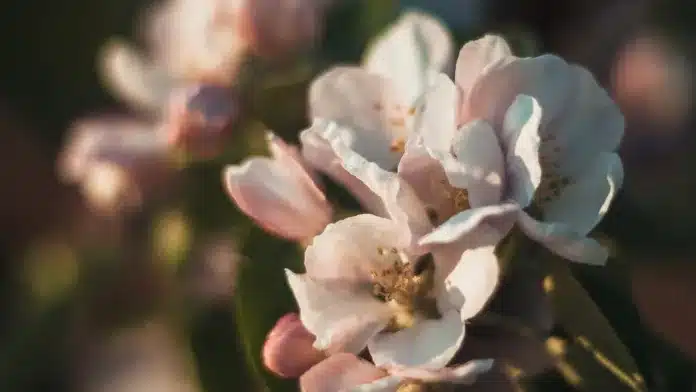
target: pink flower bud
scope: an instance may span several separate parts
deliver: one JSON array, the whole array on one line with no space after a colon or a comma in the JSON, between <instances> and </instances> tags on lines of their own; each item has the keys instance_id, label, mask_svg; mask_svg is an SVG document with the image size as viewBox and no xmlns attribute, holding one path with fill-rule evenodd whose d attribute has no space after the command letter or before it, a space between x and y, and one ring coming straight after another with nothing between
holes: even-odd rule
<instances>
[{"instance_id":1,"label":"pink flower bud","mask_svg":"<svg viewBox=\"0 0 696 392\"><path fill-rule=\"evenodd\" d=\"M272 372L281 377L288 378L298 378L313 366L327 357L324 353L315 349L313 345L315 338L311 333L307 331L301 322L298 315L294 313L290 313L280 318L268 335L262 353L264 365Z\"/></svg>"}]
</instances>

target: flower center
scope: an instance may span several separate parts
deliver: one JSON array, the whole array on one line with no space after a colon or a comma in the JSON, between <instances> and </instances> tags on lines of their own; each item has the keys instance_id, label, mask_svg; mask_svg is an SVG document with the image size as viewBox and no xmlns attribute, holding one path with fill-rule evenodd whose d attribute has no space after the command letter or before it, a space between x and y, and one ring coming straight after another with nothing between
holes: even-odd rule
<instances>
[{"instance_id":1,"label":"flower center","mask_svg":"<svg viewBox=\"0 0 696 392\"><path fill-rule=\"evenodd\" d=\"M460 212L470 209L471 207L469 200L468 190L456 188L452 187L446 179L431 179L431 187L432 191L441 193L445 202L441 208L437 209L431 206L426 208L426 212L430 220L433 225L438 225Z\"/></svg>"},{"instance_id":2,"label":"flower center","mask_svg":"<svg viewBox=\"0 0 696 392\"><path fill-rule=\"evenodd\" d=\"M436 300L433 296L434 286L434 274L435 266L433 256L429 253L422 256L412 262L408 262L403 255L395 248L386 249L378 248L379 256L388 258L391 263L389 267L371 272L372 280L372 292L375 297L388 304L393 311L393 317L383 332L395 332L412 326L418 318L427 319L440 319L441 315L437 307Z\"/></svg>"},{"instance_id":3,"label":"flower center","mask_svg":"<svg viewBox=\"0 0 696 392\"><path fill-rule=\"evenodd\" d=\"M542 176L540 184L535 195L533 203L541 209L549 203L558 199L563 191L571 182L569 177L564 175L560 174L560 160L562 151L553 135L546 135L541 137L540 150L540 161L542 172Z\"/></svg>"}]
</instances>

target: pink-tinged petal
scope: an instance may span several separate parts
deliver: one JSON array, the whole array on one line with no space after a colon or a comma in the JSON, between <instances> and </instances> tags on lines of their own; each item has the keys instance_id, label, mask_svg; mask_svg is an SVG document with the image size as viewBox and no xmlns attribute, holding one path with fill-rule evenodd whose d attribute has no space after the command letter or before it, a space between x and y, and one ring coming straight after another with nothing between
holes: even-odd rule
<instances>
[{"instance_id":1,"label":"pink-tinged petal","mask_svg":"<svg viewBox=\"0 0 696 392\"><path fill-rule=\"evenodd\" d=\"M482 121L472 121L459 128L453 141L451 154L434 152L434 156L441 161L451 186L461 189L467 189L470 206L475 208L499 203L501 201L505 169L503 157L496 135L490 125Z\"/></svg>"},{"instance_id":2,"label":"pink-tinged petal","mask_svg":"<svg viewBox=\"0 0 696 392\"><path fill-rule=\"evenodd\" d=\"M414 239L430 231L432 227L428 216L422 203L411 186L395 173L383 170L377 164L368 161L336 138L332 142L333 149L340 158L345 169L350 173L362 181L376 194L380 197L391 219L408 230Z\"/></svg>"},{"instance_id":3,"label":"pink-tinged petal","mask_svg":"<svg viewBox=\"0 0 696 392\"><path fill-rule=\"evenodd\" d=\"M558 198L543 206L543 216L546 221L563 223L571 227L580 234L587 234L598 224L607 212L623 181L623 168L620 157L614 153L601 153L593 158L584 172L580 174L566 187L562 190Z\"/></svg>"},{"instance_id":4,"label":"pink-tinged petal","mask_svg":"<svg viewBox=\"0 0 696 392\"><path fill-rule=\"evenodd\" d=\"M280 319L269 333L264 344L262 354L264 364L268 370L281 377L288 378L295 378L299 377L312 367L326 358L325 354L313 347L314 337L302 324L297 314L291 312Z\"/></svg>"},{"instance_id":5,"label":"pink-tinged petal","mask_svg":"<svg viewBox=\"0 0 696 392\"><path fill-rule=\"evenodd\" d=\"M333 68L318 77L311 85L309 95L310 116L335 122L340 125L338 129L340 138L352 149L369 160L386 169L393 168L397 164L401 154L396 151L392 151L391 146L395 136L392 127L388 127L388 112L390 108L389 97L389 82L382 77L368 72L358 67L343 67Z\"/></svg>"},{"instance_id":6,"label":"pink-tinged petal","mask_svg":"<svg viewBox=\"0 0 696 392\"><path fill-rule=\"evenodd\" d=\"M404 235L404 231L391 220L368 214L362 214L343 219L334 223L329 224L323 232L314 238L312 242L305 251L305 265L307 273L313 278L326 280L339 279L355 283L363 283L371 281L371 271L384 269L392 265L393 259L381 255L380 250L393 248L402 249L409 245L408 238Z\"/></svg>"},{"instance_id":7,"label":"pink-tinged petal","mask_svg":"<svg viewBox=\"0 0 696 392\"><path fill-rule=\"evenodd\" d=\"M296 161L291 153L284 150L284 143L271 135L269 142L276 157L272 159L264 157L252 158L240 165L229 166L225 169L223 178L227 192L241 210L263 227L280 236L295 240L304 240L320 233L331 220L331 208L322 193L300 163Z\"/></svg>"},{"instance_id":8,"label":"pink-tinged petal","mask_svg":"<svg viewBox=\"0 0 696 392\"><path fill-rule=\"evenodd\" d=\"M495 253L495 246L491 245L464 251L457 265L444 281L450 303L458 307L462 319L467 320L479 313L488 303L497 289L501 273L498 259Z\"/></svg>"},{"instance_id":9,"label":"pink-tinged petal","mask_svg":"<svg viewBox=\"0 0 696 392\"><path fill-rule=\"evenodd\" d=\"M458 55L455 73L455 81L458 87L466 94L471 90L476 80L489 69L492 64L498 64L501 62L511 61L514 57L509 46L503 37L498 36L491 34L487 34L481 38L469 42L463 46Z\"/></svg>"},{"instance_id":10,"label":"pink-tinged petal","mask_svg":"<svg viewBox=\"0 0 696 392\"><path fill-rule=\"evenodd\" d=\"M100 58L100 68L101 76L105 81L107 86L129 103L133 108L157 113L163 110L166 106L169 94L174 87L174 81L163 68L146 59L132 45L117 39L108 42L102 50Z\"/></svg>"},{"instance_id":11,"label":"pink-tinged petal","mask_svg":"<svg viewBox=\"0 0 696 392\"><path fill-rule=\"evenodd\" d=\"M369 287L338 281L327 281L315 280L306 274L298 275L286 269L288 282L300 309L300 317L307 330L316 336L314 347L320 350L328 350L332 352L344 352L357 353L365 348L369 339L383 329L388 322L391 314L388 306L373 297Z\"/></svg>"},{"instance_id":12,"label":"pink-tinged petal","mask_svg":"<svg viewBox=\"0 0 696 392\"><path fill-rule=\"evenodd\" d=\"M329 126L330 122L323 120L315 119L313 125L300 133L300 139L302 146L302 155L305 161L315 169L324 173L343 186L352 193L365 209L375 214L382 216L386 216L383 204L377 195L370 190L364 183L357 178L346 171L327 140L321 134L320 129Z\"/></svg>"},{"instance_id":13,"label":"pink-tinged petal","mask_svg":"<svg viewBox=\"0 0 696 392\"><path fill-rule=\"evenodd\" d=\"M459 240L464 241L473 245L483 243L489 242L489 235L502 237L511 229L516 220L520 210L518 205L514 203L506 203L497 205L476 208L463 211L454 216L420 239L419 244L424 246L426 245L445 244L452 243Z\"/></svg>"},{"instance_id":14,"label":"pink-tinged petal","mask_svg":"<svg viewBox=\"0 0 696 392\"><path fill-rule=\"evenodd\" d=\"M463 364L450 367L445 367L441 369L412 368L390 369L389 371L391 375L400 377L406 379L413 379L429 383L471 384L475 382L478 376L491 370L494 363L494 359L479 359L469 361Z\"/></svg>"},{"instance_id":15,"label":"pink-tinged petal","mask_svg":"<svg viewBox=\"0 0 696 392\"><path fill-rule=\"evenodd\" d=\"M504 138L507 142L506 160L507 164L509 185L508 196L522 207L527 207L533 199L542 179L542 170L540 150L541 142L539 130L542 119L542 109L538 102L532 96L519 95L507 111L504 119L503 130Z\"/></svg>"},{"instance_id":16,"label":"pink-tinged petal","mask_svg":"<svg viewBox=\"0 0 696 392\"><path fill-rule=\"evenodd\" d=\"M424 143L429 149L438 151L449 152L457 129L457 113L459 108L460 94L455 84L445 74L441 74L436 77L433 84L427 91L424 98L425 107L420 120L421 121L418 133L423 139Z\"/></svg>"},{"instance_id":17,"label":"pink-tinged petal","mask_svg":"<svg viewBox=\"0 0 696 392\"><path fill-rule=\"evenodd\" d=\"M519 213L518 223L526 235L543 245L552 252L562 257L572 261L594 265L601 265L605 264L608 258L608 251L594 239L588 238L585 234L579 233L569 226L562 223L551 223L539 222L524 212Z\"/></svg>"},{"instance_id":18,"label":"pink-tinged petal","mask_svg":"<svg viewBox=\"0 0 696 392\"><path fill-rule=\"evenodd\" d=\"M464 321L456 310L448 310L443 313L441 318L436 320L420 320L411 327L392 333L381 333L377 335L369 342L368 347L374 362L377 366L396 367L420 367L428 369L436 369L444 367L455 355L464 339L465 333Z\"/></svg>"},{"instance_id":19,"label":"pink-tinged petal","mask_svg":"<svg viewBox=\"0 0 696 392\"><path fill-rule=\"evenodd\" d=\"M325 360L313 367L300 378L300 387L303 392L332 392L349 391L363 384L367 384L387 377L386 372L363 360L351 354L342 353L331 356Z\"/></svg>"}]
</instances>

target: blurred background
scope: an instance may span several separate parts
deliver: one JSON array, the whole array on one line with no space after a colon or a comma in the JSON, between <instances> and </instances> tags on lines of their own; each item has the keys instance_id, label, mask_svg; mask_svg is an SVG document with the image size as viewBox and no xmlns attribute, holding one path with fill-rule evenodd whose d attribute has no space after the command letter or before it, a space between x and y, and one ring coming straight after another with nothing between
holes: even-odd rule
<instances>
[{"instance_id":1,"label":"blurred background","mask_svg":"<svg viewBox=\"0 0 696 392\"><path fill-rule=\"evenodd\" d=\"M323 29L311 50L291 59L269 62L253 84L253 95L237 110L244 111L224 149L211 158L187 160L174 169L145 176L153 198L138 205L138 212L96 212L82 188L60 179L58 167L75 121L107 115L146 123L152 119L114 94L98 68L104 43L117 36L142 49L147 44L141 33L143 15L155 2L143 0L28 0L7 2L0 18L0 41L6 59L0 63L0 335L0 391L174 391L293 390L296 382L277 379L264 371L260 357L261 343L276 319L294 306L278 264L295 265L301 261L299 246L267 235L242 215L224 193L220 179L221 167L255 153L266 154L261 130L268 127L292 142L305 124L305 89L313 76L334 62L357 63L368 41L406 8L420 8L440 17L450 27L459 45L488 31L502 32L520 49L555 53L590 69L623 109L628 124L621 151L626 173L624 188L598 232L614 250L608 273L579 273L582 283L602 309L638 363L651 391L696 391L696 207L696 143L693 76L696 3L685 0L409 0L336 0L321 17ZM329 184L332 197L349 207L352 201ZM144 201L144 190L135 197Z\"/></svg>"}]
</instances>

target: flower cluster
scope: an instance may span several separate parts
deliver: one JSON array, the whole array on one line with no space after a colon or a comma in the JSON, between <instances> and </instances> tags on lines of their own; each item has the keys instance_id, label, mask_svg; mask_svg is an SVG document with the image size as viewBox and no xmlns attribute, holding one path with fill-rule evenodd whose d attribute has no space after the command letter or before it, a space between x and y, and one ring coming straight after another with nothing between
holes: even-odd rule
<instances>
[{"instance_id":1,"label":"flower cluster","mask_svg":"<svg viewBox=\"0 0 696 392\"><path fill-rule=\"evenodd\" d=\"M605 264L608 252L588 235L606 213L624 178L621 161L615 152L623 136L623 115L589 72L554 55L517 58L502 36L488 35L463 45L455 61L452 39L439 21L420 13L406 13L372 44L361 66L337 66L316 77L309 90L310 127L300 133L301 147L291 146L269 132L267 140L273 157L254 157L225 169L223 177L227 192L240 209L273 234L304 244L304 272L285 271L300 313L281 319L269 336L263 354L268 367L285 377L300 377L303 391L371 391L442 390L455 384L469 384L493 367L493 354L460 362L458 354L467 345L466 324L484 311L500 285L511 255L501 256L501 244L511 238L530 240L563 259L596 265ZM332 207L323 193L320 172L351 191L366 212L334 221Z\"/></svg>"}]
</instances>

